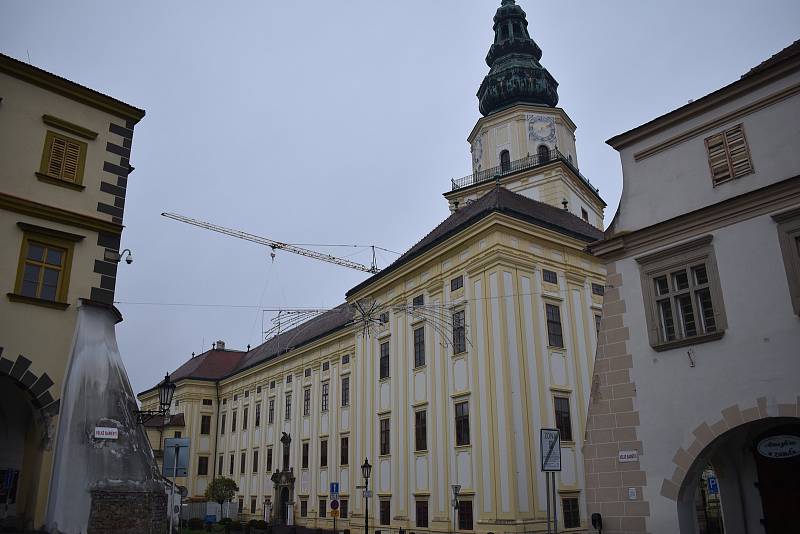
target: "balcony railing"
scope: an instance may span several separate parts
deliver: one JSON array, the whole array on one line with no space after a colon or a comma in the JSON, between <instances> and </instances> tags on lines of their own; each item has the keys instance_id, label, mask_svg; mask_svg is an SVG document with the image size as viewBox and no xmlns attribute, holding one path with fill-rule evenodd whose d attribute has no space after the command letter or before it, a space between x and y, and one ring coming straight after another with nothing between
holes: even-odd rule
<instances>
[{"instance_id":1,"label":"balcony railing","mask_svg":"<svg viewBox=\"0 0 800 534\"><path fill-rule=\"evenodd\" d=\"M594 192L598 194L598 189L593 186L579 171L572 161L555 148L545 153L532 155L487 169L479 171L461 178L451 180L453 191L466 187L486 182L493 181L506 176L545 165L557 161L561 161L567 165L573 172L577 176Z\"/></svg>"}]
</instances>

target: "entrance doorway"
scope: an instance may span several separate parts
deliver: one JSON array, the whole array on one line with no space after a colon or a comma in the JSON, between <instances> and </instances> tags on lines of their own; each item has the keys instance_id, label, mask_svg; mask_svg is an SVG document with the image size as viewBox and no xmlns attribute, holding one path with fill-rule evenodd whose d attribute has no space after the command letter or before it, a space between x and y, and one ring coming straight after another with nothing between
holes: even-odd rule
<instances>
[{"instance_id":1,"label":"entrance doorway","mask_svg":"<svg viewBox=\"0 0 800 534\"><path fill-rule=\"evenodd\" d=\"M0 378L0 530L7 528L19 528L30 520L29 514L33 511L28 509L35 498L37 474L23 469L23 465L32 466L37 462L26 462L26 455L38 455L38 448L30 437L35 435L35 424L32 409L24 391L11 378L4 376Z\"/></svg>"},{"instance_id":2,"label":"entrance doorway","mask_svg":"<svg viewBox=\"0 0 800 534\"><path fill-rule=\"evenodd\" d=\"M287 487L283 487L280 492L280 524L285 525L288 523L288 514L289 494L289 490Z\"/></svg>"}]
</instances>

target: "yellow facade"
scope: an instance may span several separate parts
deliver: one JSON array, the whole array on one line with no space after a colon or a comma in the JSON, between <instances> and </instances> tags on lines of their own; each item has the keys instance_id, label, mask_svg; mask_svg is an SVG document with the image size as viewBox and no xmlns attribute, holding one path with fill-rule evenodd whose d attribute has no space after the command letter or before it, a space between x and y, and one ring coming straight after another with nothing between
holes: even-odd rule
<instances>
[{"instance_id":1,"label":"yellow facade","mask_svg":"<svg viewBox=\"0 0 800 534\"><path fill-rule=\"evenodd\" d=\"M5 507L0 504L0 523L38 529L45 521L60 402L79 306L96 304L111 308L117 263L106 261L107 251L117 252L123 224L119 199L125 195L117 173L126 175L133 127L144 116L144 112L109 97L6 56L0 55L0 240L3 250L0 263L0 279L4 285L0 311L0 393L4 409L0 413L0 468L7 480L16 479L15 488L4 488ZM59 176L55 165L48 169L45 163L52 161L52 137L71 140L75 146L82 146L76 168ZM40 262L36 257L40 246L49 247L52 253ZM49 289L50 276L59 271L54 290ZM120 148L127 156L109 152L110 145ZM67 153L65 166L72 165Z\"/></svg>"}]
</instances>

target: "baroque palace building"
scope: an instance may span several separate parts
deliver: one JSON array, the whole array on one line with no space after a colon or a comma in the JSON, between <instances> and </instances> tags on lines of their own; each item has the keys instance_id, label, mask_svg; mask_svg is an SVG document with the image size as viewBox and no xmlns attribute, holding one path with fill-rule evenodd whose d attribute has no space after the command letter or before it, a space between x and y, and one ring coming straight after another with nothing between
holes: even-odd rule
<instances>
[{"instance_id":1,"label":"baroque palace building","mask_svg":"<svg viewBox=\"0 0 800 534\"><path fill-rule=\"evenodd\" d=\"M541 51L529 34L525 12L511 0L504 0L494 16L495 39L485 60L491 69L478 90L481 117L469 137L474 173L454 181L445 195L452 214L387 268L347 292L345 303L248 351L229 350L219 341L213 349L191 358L170 375L177 384L172 418L147 429L157 455L165 438L178 434L191 440L189 476L178 480L198 500L214 476L232 477L239 486L238 505L243 517L262 518L310 527L331 528L329 482L340 483L341 529L362 527L365 513L360 466L366 457L374 467L370 480L369 522L376 530L525 532L545 530L545 477L539 466L539 430L546 427L561 429L564 465L558 480L561 524L568 528L587 528L582 447L605 277L603 265L585 249L602 237L604 201L578 170L573 121L557 104L557 82L539 62ZM144 409L158 404L156 387L138 394ZM453 509L451 486L461 485L458 509Z\"/></svg>"},{"instance_id":2,"label":"baroque palace building","mask_svg":"<svg viewBox=\"0 0 800 534\"><path fill-rule=\"evenodd\" d=\"M129 441L121 437L114 445L95 443L88 436L104 417L126 424L114 411L129 397L131 410L137 408L117 353L114 358L118 378L102 374L107 370L101 364L84 370L89 376L76 371L75 341L82 324L84 335L95 336L101 333L113 341L113 325L122 318L113 305L128 177L133 168L129 165L134 127L146 112L89 88L0 53L0 278L4 294L0 302L0 531L55 529L59 532L85 532L92 484L111 473L99 464L110 449ZM138 455L130 464L126 452L115 455L118 466L144 466L142 473L127 472L132 480L152 479L152 457ZM85 423L73 408L91 396L98 417ZM93 396L85 387L85 380L98 382L98 376L109 396ZM69 477L63 468L71 463L83 471ZM82 318L90 316L104 328L88 328ZM104 350L91 350L96 362L104 362ZM65 438L73 431L81 435L77 441ZM78 455L73 445L84 450Z\"/></svg>"}]
</instances>

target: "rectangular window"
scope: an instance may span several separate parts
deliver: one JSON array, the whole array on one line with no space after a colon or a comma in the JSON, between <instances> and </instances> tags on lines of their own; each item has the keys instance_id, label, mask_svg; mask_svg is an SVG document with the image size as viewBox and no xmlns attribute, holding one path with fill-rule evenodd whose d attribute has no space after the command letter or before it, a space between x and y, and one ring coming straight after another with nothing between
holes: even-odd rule
<instances>
[{"instance_id":1,"label":"rectangular window","mask_svg":"<svg viewBox=\"0 0 800 534\"><path fill-rule=\"evenodd\" d=\"M230 476L234 474L234 470L235 456L234 454L230 454L229 472Z\"/></svg>"},{"instance_id":2,"label":"rectangular window","mask_svg":"<svg viewBox=\"0 0 800 534\"><path fill-rule=\"evenodd\" d=\"M329 363L330 362L326 361L322 363L322 371L328 371L329 369Z\"/></svg>"},{"instance_id":3,"label":"rectangular window","mask_svg":"<svg viewBox=\"0 0 800 534\"><path fill-rule=\"evenodd\" d=\"M267 472L271 472L272 471L273 461L273 450L272 446L267 448L266 470Z\"/></svg>"},{"instance_id":4,"label":"rectangular window","mask_svg":"<svg viewBox=\"0 0 800 534\"><path fill-rule=\"evenodd\" d=\"M592 283L591 286L592 294L600 296L604 296L604 287L602 284Z\"/></svg>"},{"instance_id":5,"label":"rectangular window","mask_svg":"<svg viewBox=\"0 0 800 534\"><path fill-rule=\"evenodd\" d=\"M260 402L255 404L255 418L254 425L256 428L260 427L261 417L261 404Z\"/></svg>"},{"instance_id":6,"label":"rectangular window","mask_svg":"<svg viewBox=\"0 0 800 534\"><path fill-rule=\"evenodd\" d=\"M207 406L212 406L213 404L213 403L212 399L203 399L202 401L202 405Z\"/></svg>"},{"instance_id":7,"label":"rectangular window","mask_svg":"<svg viewBox=\"0 0 800 534\"><path fill-rule=\"evenodd\" d=\"M586 209L585 208L581 208L581 217L583 220L588 222L588 213Z\"/></svg>"},{"instance_id":8,"label":"rectangular window","mask_svg":"<svg viewBox=\"0 0 800 534\"><path fill-rule=\"evenodd\" d=\"M425 332L424 327L420 327L413 330L414 364L415 368L424 366L426 362L425 353Z\"/></svg>"},{"instance_id":9,"label":"rectangular window","mask_svg":"<svg viewBox=\"0 0 800 534\"><path fill-rule=\"evenodd\" d=\"M40 169L40 173L48 177L78 184L82 184L87 148L87 144L56 133L49 130L46 135Z\"/></svg>"},{"instance_id":10,"label":"rectangular window","mask_svg":"<svg viewBox=\"0 0 800 534\"><path fill-rule=\"evenodd\" d=\"M712 184L715 186L729 180L750 174L753 170L748 144L741 123L729 129L706 138L705 142L712 179Z\"/></svg>"},{"instance_id":11,"label":"rectangular window","mask_svg":"<svg viewBox=\"0 0 800 534\"><path fill-rule=\"evenodd\" d=\"M248 426L249 414L249 407L245 406L243 409L242 426L242 430L246 430Z\"/></svg>"},{"instance_id":12,"label":"rectangular window","mask_svg":"<svg viewBox=\"0 0 800 534\"><path fill-rule=\"evenodd\" d=\"M467 445L471 444L470 443L469 405L468 401L464 401L455 404L455 419L456 441L456 446Z\"/></svg>"},{"instance_id":13,"label":"rectangular window","mask_svg":"<svg viewBox=\"0 0 800 534\"><path fill-rule=\"evenodd\" d=\"M558 280L557 273L554 271L543 269L542 272L543 281L548 283L557 284Z\"/></svg>"},{"instance_id":14,"label":"rectangular window","mask_svg":"<svg viewBox=\"0 0 800 534\"><path fill-rule=\"evenodd\" d=\"M387 312L381 312L379 315L379 322L384 325L389 323L389 313Z\"/></svg>"},{"instance_id":15,"label":"rectangular window","mask_svg":"<svg viewBox=\"0 0 800 534\"><path fill-rule=\"evenodd\" d=\"M291 417L292 401L291 394L287 392L285 399L285 419L290 421Z\"/></svg>"},{"instance_id":16,"label":"rectangular window","mask_svg":"<svg viewBox=\"0 0 800 534\"><path fill-rule=\"evenodd\" d=\"M413 298L412 303L413 306L423 306L424 304L424 295L418 295Z\"/></svg>"},{"instance_id":17,"label":"rectangular window","mask_svg":"<svg viewBox=\"0 0 800 534\"><path fill-rule=\"evenodd\" d=\"M303 517L307 517L308 513L308 501L306 500L301 500L300 503L300 516Z\"/></svg>"},{"instance_id":18,"label":"rectangular window","mask_svg":"<svg viewBox=\"0 0 800 534\"><path fill-rule=\"evenodd\" d=\"M240 456L240 474L244 474L246 470L246 452L242 452Z\"/></svg>"},{"instance_id":19,"label":"rectangular window","mask_svg":"<svg viewBox=\"0 0 800 534\"><path fill-rule=\"evenodd\" d=\"M389 341L380 344L380 359L379 363L380 371L380 379L384 379L389 377Z\"/></svg>"},{"instance_id":20,"label":"rectangular window","mask_svg":"<svg viewBox=\"0 0 800 534\"><path fill-rule=\"evenodd\" d=\"M208 456L198 456L198 470L197 472L199 476L204 476L208 475Z\"/></svg>"},{"instance_id":21,"label":"rectangular window","mask_svg":"<svg viewBox=\"0 0 800 534\"><path fill-rule=\"evenodd\" d=\"M428 528L428 500L416 500L416 528Z\"/></svg>"},{"instance_id":22,"label":"rectangular window","mask_svg":"<svg viewBox=\"0 0 800 534\"><path fill-rule=\"evenodd\" d=\"M182 432L180 431L174 431L174 433L173 437L176 438L181 438L182 436Z\"/></svg>"},{"instance_id":23,"label":"rectangular window","mask_svg":"<svg viewBox=\"0 0 800 534\"><path fill-rule=\"evenodd\" d=\"M270 390L275 389L276 385L276 381L275 380L271 380L273 381L270 381Z\"/></svg>"},{"instance_id":24,"label":"rectangular window","mask_svg":"<svg viewBox=\"0 0 800 534\"><path fill-rule=\"evenodd\" d=\"M302 460L301 467L305 469L309 468L309 443L305 441L302 445Z\"/></svg>"},{"instance_id":25,"label":"rectangular window","mask_svg":"<svg viewBox=\"0 0 800 534\"><path fill-rule=\"evenodd\" d=\"M773 218L778 225L779 241L780 245L788 282L790 296L795 314L800 315L800 208L784 212L774 215Z\"/></svg>"},{"instance_id":26,"label":"rectangular window","mask_svg":"<svg viewBox=\"0 0 800 534\"><path fill-rule=\"evenodd\" d=\"M244 392L244 396L245 398L249 398L249 390L248 390Z\"/></svg>"},{"instance_id":27,"label":"rectangular window","mask_svg":"<svg viewBox=\"0 0 800 534\"><path fill-rule=\"evenodd\" d=\"M451 284L451 292L455 291L462 288L463 286L463 275L459 275L458 277L451 279L450 286ZM426 505L427 507L427 503L426 501Z\"/></svg>"},{"instance_id":28,"label":"rectangular window","mask_svg":"<svg viewBox=\"0 0 800 534\"><path fill-rule=\"evenodd\" d=\"M379 519L381 525L389 525L391 517L390 516L390 500L380 500L380 510Z\"/></svg>"},{"instance_id":29,"label":"rectangular window","mask_svg":"<svg viewBox=\"0 0 800 534\"><path fill-rule=\"evenodd\" d=\"M304 376L307 377L311 377L311 372L312 372L311 368L306 368L304 372Z\"/></svg>"},{"instance_id":30,"label":"rectangular window","mask_svg":"<svg viewBox=\"0 0 800 534\"><path fill-rule=\"evenodd\" d=\"M684 244L637 259L641 269L641 278L645 301L645 314L650 342L654 349L661 350L718 339L725 330L725 319L713 250L711 246L712 236L708 235Z\"/></svg>"},{"instance_id":31,"label":"rectangular window","mask_svg":"<svg viewBox=\"0 0 800 534\"><path fill-rule=\"evenodd\" d=\"M324 498L320 498L319 501L319 518L323 518L327 517L327 500Z\"/></svg>"},{"instance_id":32,"label":"rectangular window","mask_svg":"<svg viewBox=\"0 0 800 534\"><path fill-rule=\"evenodd\" d=\"M561 440L564 441L572 441L572 434L569 397L555 397L554 400L555 416L556 426L560 432Z\"/></svg>"},{"instance_id":33,"label":"rectangular window","mask_svg":"<svg viewBox=\"0 0 800 534\"><path fill-rule=\"evenodd\" d=\"M350 381L349 375L342 378L341 387L342 388L341 395L341 404L343 407L349 405L350 399L350 389L349 385Z\"/></svg>"},{"instance_id":34,"label":"rectangular window","mask_svg":"<svg viewBox=\"0 0 800 534\"><path fill-rule=\"evenodd\" d=\"M259 469L258 467L259 463L259 449L258 451L257 449L253 451L252 468L253 473L258 473Z\"/></svg>"},{"instance_id":35,"label":"rectangular window","mask_svg":"<svg viewBox=\"0 0 800 534\"><path fill-rule=\"evenodd\" d=\"M347 519L349 514L349 510L348 501L347 499L340 499L340 517L343 519Z\"/></svg>"},{"instance_id":36,"label":"rectangular window","mask_svg":"<svg viewBox=\"0 0 800 534\"><path fill-rule=\"evenodd\" d=\"M255 514L256 508L256 497L251 497L250 506L250 512L251 514Z\"/></svg>"},{"instance_id":37,"label":"rectangular window","mask_svg":"<svg viewBox=\"0 0 800 534\"><path fill-rule=\"evenodd\" d=\"M209 435L210 433L211 419L211 415L201 415L201 427L200 431L201 435Z\"/></svg>"},{"instance_id":38,"label":"rectangular window","mask_svg":"<svg viewBox=\"0 0 800 534\"><path fill-rule=\"evenodd\" d=\"M465 312L464 310L459 310L453 314L453 353L456 354L466 352Z\"/></svg>"},{"instance_id":39,"label":"rectangular window","mask_svg":"<svg viewBox=\"0 0 800 534\"><path fill-rule=\"evenodd\" d=\"M311 392L310 388L304 389L303 408L303 416L310 416L310 400Z\"/></svg>"},{"instance_id":40,"label":"rectangular window","mask_svg":"<svg viewBox=\"0 0 800 534\"><path fill-rule=\"evenodd\" d=\"M290 374L286 376L286 384L291 384L292 382L292 375Z\"/></svg>"},{"instance_id":41,"label":"rectangular window","mask_svg":"<svg viewBox=\"0 0 800 534\"><path fill-rule=\"evenodd\" d=\"M548 344L553 347L564 348L562 326L559 306L551 304L546 304L547 331L548 335Z\"/></svg>"},{"instance_id":42,"label":"rectangular window","mask_svg":"<svg viewBox=\"0 0 800 534\"><path fill-rule=\"evenodd\" d=\"M473 530L473 514L472 501L466 500L460 500L458 508L458 530Z\"/></svg>"},{"instance_id":43,"label":"rectangular window","mask_svg":"<svg viewBox=\"0 0 800 534\"><path fill-rule=\"evenodd\" d=\"M68 297L69 274L72 254L72 242L26 233L23 238L16 281L15 293L22 296L56 302L66 302Z\"/></svg>"},{"instance_id":44,"label":"rectangular window","mask_svg":"<svg viewBox=\"0 0 800 534\"><path fill-rule=\"evenodd\" d=\"M234 394L233 397L233 402L236 402L238 399L238 394Z\"/></svg>"},{"instance_id":45,"label":"rectangular window","mask_svg":"<svg viewBox=\"0 0 800 534\"><path fill-rule=\"evenodd\" d=\"M222 477L223 473L223 468L224 456L220 455L218 459L217 470L217 475Z\"/></svg>"},{"instance_id":46,"label":"rectangular window","mask_svg":"<svg viewBox=\"0 0 800 534\"><path fill-rule=\"evenodd\" d=\"M570 497L568 498L562 498L563 522L564 528L576 528L580 527L580 521L579 502L578 498Z\"/></svg>"},{"instance_id":47,"label":"rectangular window","mask_svg":"<svg viewBox=\"0 0 800 534\"><path fill-rule=\"evenodd\" d=\"M274 422L275 403L275 399L270 397L268 407L268 424L273 424Z\"/></svg>"},{"instance_id":48,"label":"rectangular window","mask_svg":"<svg viewBox=\"0 0 800 534\"><path fill-rule=\"evenodd\" d=\"M222 405L226 405L227 404L227 400L228 399L224 398L222 400Z\"/></svg>"},{"instance_id":49,"label":"rectangular window","mask_svg":"<svg viewBox=\"0 0 800 534\"><path fill-rule=\"evenodd\" d=\"M347 466L349 463L349 439L346 435L340 438L340 466Z\"/></svg>"},{"instance_id":50,"label":"rectangular window","mask_svg":"<svg viewBox=\"0 0 800 534\"><path fill-rule=\"evenodd\" d=\"M320 467L327 467L328 463L328 440L324 439L320 441Z\"/></svg>"},{"instance_id":51,"label":"rectangular window","mask_svg":"<svg viewBox=\"0 0 800 534\"><path fill-rule=\"evenodd\" d=\"M415 412L415 451L422 451L427 450L427 425L426 410L420 410Z\"/></svg>"},{"instance_id":52,"label":"rectangular window","mask_svg":"<svg viewBox=\"0 0 800 534\"><path fill-rule=\"evenodd\" d=\"M342 365L346 365L350 363L350 355L348 354L344 355L343 355L341 359L341 363Z\"/></svg>"},{"instance_id":53,"label":"rectangular window","mask_svg":"<svg viewBox=\"0 0 800 534\"><path fill-rule=\"evenodd\" d=\"M260 394L262 390L262 387L261 386L257 386L256 390L256 394Z\"/></svg>"},{"instance_id":54,"label":"rectangular window","mask_svg":"<svg viewBox=\"0 0 800 534\"><path fill-rule=\"evenodd\" d=\"M326 382L322 384L321 405L321 412L328 412L329 398L329 384L330 383Z\"/></svg>"},{"instance_id":55,"label":"rectangular window","mask_svg":"<svg viewBox=\"0 0 800 534\"><path fill-rule=\"evenodd\" d=\"M236 431L237 423L237 412L235 409L232 413L231 424L231 432L235 432Z\"/></svg>"},{"instance_id":56,"label":"rectangular window","mask_svg":"<svg viewBox=\"0 0 800 534\"><path fill-rule=\"evenodd\" d=\"M380 455L386 455L390 454L390 418L385 418L380 420L379 429Z\"/></svg>"},{"instance_id":57,"label":"rectangular window","mask_svg":"<svg viewBox=\"0 0 800 534\"><path fill-rule=\"evenodd\" d=\"M238 502L238 511L240 515L243 511L244 510L243 505L243 497L239 497Z\"/></svg>"}]
</instances>

